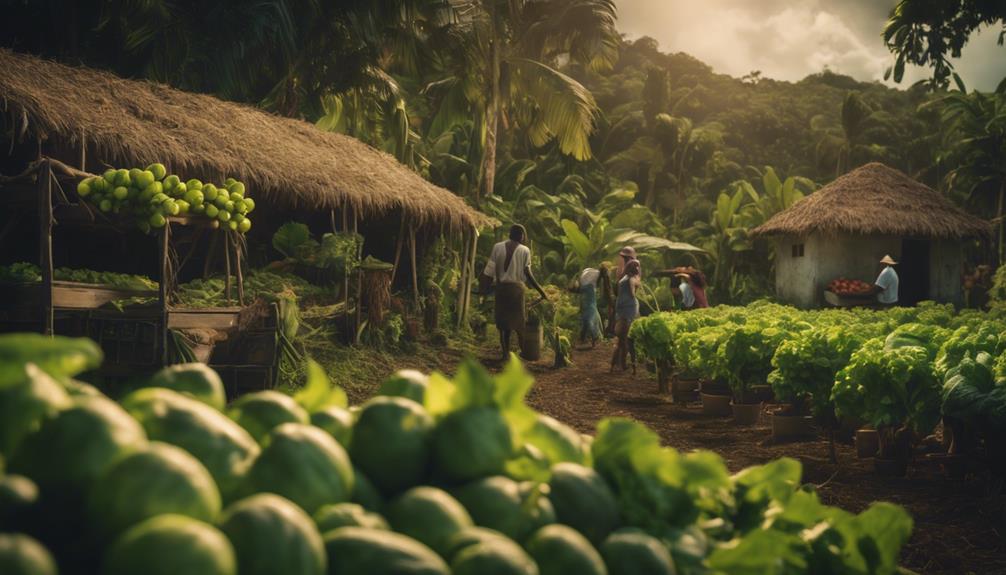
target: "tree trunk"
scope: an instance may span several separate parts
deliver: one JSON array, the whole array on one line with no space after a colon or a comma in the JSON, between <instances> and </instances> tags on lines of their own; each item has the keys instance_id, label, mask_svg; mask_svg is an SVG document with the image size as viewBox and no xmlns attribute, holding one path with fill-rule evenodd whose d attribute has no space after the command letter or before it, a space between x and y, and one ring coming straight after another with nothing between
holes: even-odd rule
<instances>
[{"instance_id":1,"label":"tree trunk","mask_svg":"<svg viewBox=\"0 0 1006 575\"><path fill-rule=\"evenodd\" d=\"M1006 222L1003 221L1004 209L1004 196L1006 196L1006 181L1001 182L998 198L997 212L998 230L998 264L1002 266L1006 257Z\"/></svg>"},{"instance_id":2,"label":"tree trunk","mask_svg":"<svg viewBox=\"0 0 1006 575\"><path fill-rule=\"evenodd\" d=\"M497 129L499 121L500 107L500 54L499 41L493 29L493 37L491 44L490 91L485 120L486 124L485 142L479 180L479 186L476 198L477 203L493 194L496 165ZM492 20L496 20L491 14Z\"/></svg>"}]
</instances>

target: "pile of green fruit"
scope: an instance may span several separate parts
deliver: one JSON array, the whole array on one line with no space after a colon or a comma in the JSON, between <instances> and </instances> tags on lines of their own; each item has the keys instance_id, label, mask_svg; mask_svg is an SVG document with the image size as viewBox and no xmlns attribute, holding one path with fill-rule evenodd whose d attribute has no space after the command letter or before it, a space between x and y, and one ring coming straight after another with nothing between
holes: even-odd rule
<instances>
[{"instance_id":1,"label":"pile of green fruit","mask_svg":"<svg viewBox=\"0 0 1006 575\"><path fill-rule=\"evenodd\" d=\"M659 437L640 423L618 418L604 420L591 438L529 408L523 400L534 381L515 360L495 378L474 362L463 363L454 379L402 370L384 382L377 396L353 409L316 363L308 362L306 384L293 395L261 390L227 402L219 376L202 363L170 366L125 392L117 402L73 377L100 364L101 352L91 341L17 334L0 336L0 451L9 464L0 481L0 571L6 575L70 573L170 575L384 575L539 575L896 574L898 553L911 532L912 520L900 507L878 502L857 515L823 505L812 488L800 486L800 463L785 458L730 474L719 456L710 452L683 453L660 445Z\"/></svg>"},{"instance_id":2,"label":"pile of green fruit","mask_svg":"<svg viewBox=\"0 0 1006 575\"><path fill-rule=\"evenodd\" d=\"M245 196L245 185L229 177L221 187L195 179L184 181L177 175L167 175L165 165L155 162L145 169L108 169L103 175L86 178L78 184L77 193L83 199L94 205L102 212L118 214L134 218L139 228L145 232L165 226L167 217L181 215L201 215L214 221L215 225L227 226L232 230L244 233L250 230L252 221L248 216L255 208L254 199Z\"/></svg>"}]
</instances>

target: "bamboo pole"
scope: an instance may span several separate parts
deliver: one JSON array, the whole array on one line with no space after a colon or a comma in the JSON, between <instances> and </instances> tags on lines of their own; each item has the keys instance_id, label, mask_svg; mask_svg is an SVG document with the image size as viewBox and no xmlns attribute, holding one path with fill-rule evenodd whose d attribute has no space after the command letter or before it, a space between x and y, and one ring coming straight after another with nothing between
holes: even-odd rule
<instances>
[{"instance_id":1,"label":"bamboo pole","mask_svg":"<svg viewBox=\"0 0 1006 575\"><path fill-rule=\"evenodd\" d=\"M344 322L344 326L346 333L346 342L351 343L354 339L354 333L351 329L351 319L349 313L349 280L350 270L346 269L344 275L342 288L343 298L343 308L345 316ZM348 203L343 206L342 215L342 233L348 233L348 212L349 208Z\"/></svg>"},{"instance_id":2,"label":"bamboo pole","mask_svg":"<svg viewBox=\"0 0 1006 575\"><path fill-rule=\"evenodd\" d=\"M42 331L44 335L53 335L54 329L53 296L53 266L52 243L53 216L52 211L52 174L51 165L48 160L44 160L40 165L37 175L37 183L39 206L40 230L40 264L42 275Z\"/></svg>"},{"instance_id":3,"label":"bamboo pole","mask_svg":"<svg viewBox=\"0 0 1006 575\"><path fill-rule=\"evenodd\" d=\"M224 232L224 247L225 269L225 291L226 305L231 306L232 301L231 278L230 238L226 231Z\"/></svg>"},{"instance_id":4,"label":"bamboo pole","mask_svg":"<svg viewBox=\"0 0 1006 575\"><path fill-rule=\"evenodd\" d=\"M410 223L410 253L412 268L412 281L414 302L417 312L420 308L420 300L418 284L418 279L416 251L416 230L414 225Z\"/></svg>"},{"instance_id":5,"label":"bamboo pole","mask_svg":"<svg viewBox=\"0 0 1006 575\"><path fill-rule=\"evenodd\" d=\"M469 271L466 289L465 308L465 315L464 319L466 322L470 311L472 295L472 288L475 283L478 273L476 268L477 246L478 238L479 234L477 229L473 227L471 233L471 246L469 250Z\"/></svg>"},{"instance_id":6,"label":"bamboo pole","mask_svg":"<svg viewBox=\"0 0 1006 575\"><path fill-rule=\"evenodd\" d=\"M357 269L356 276L356 301L355 328L353 331L353 344L358 343L359 329L362 319L362 271ZM358 233L358 220L356 210L354 210L352 219L353 231L354 235ZM362 257L362 244L357 249L357 261Z\"/></svg>"},{"instance_id":7,"label":"bamboo pole","mask_svg":"<svg viewBox=\"0 0 1006 575\"><path fill-rule=\"evenodd\" d=\"M161 349L161 360L163 365L167 365L169 361L169 352L168 339L169 335L168 322L169 317L168 310L169 305L168 298L170 276L169 253L170 220L162 229L160 236L159 249L160 275L158 284L158 300L161 319L161 339L160 343Z\"/></svg>"},{"instance_id":8,"label":"bamboo pole","mask_svg":"<svg viewBox=\"0 0 1006 575\"><path fill-rule=\"evenodd\" d=\"M233 241L236 270L237 291L238 303L239 306L244 306L244 297L243 276L241 262L242 250L239 238L235 237ZM227 232L229 236L232 232Z\"/></svg>"},{"instance_id":9,"label":"bamboo pole","mask_svg":"<svg viewBox=\"0 0 1006 575\"><path fill-rule=\"evenodd\" d=\"M463 326L466 302L465 291L469 270L467 265L469 244L467 240L467 232L461 231L461 258L459 262L461 266L461 277L458 286L458 290L456 300L456 308L457 324L458 328Z\"/></svg>"}]
</instances>

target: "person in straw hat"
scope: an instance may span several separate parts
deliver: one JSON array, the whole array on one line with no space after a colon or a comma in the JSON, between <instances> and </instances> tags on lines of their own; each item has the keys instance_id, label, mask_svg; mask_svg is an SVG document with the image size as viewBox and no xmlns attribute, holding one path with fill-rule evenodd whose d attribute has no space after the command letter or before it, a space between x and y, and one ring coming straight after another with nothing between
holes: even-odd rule
<instances>
[{"instance_id":1,"label":"person in straw hat","mask_svg":"<svg viewBox=\"0 0 1006 575\"><path fill-rule=\"evenodd\" d=\"M500 334L500 340L502 361L506 361L510 350L511 332L516 331L518 335L518 342L522 345L526 320L525 297L525 282L538 291L544 301L548 299L543 289L533 276L530 266L531 258L531 251L524 243L526 239L526 230L521 224L514 224L509 230L509 239L495 244L483 272L483 293L487 292L488 285L496 282L494 308L495 322Z\"/></svg>"},{"instance_id":2,"label":"person in straw hat","mask_svg":"<svg viewBox=\"0 0 1006 575\"><path fill-rule=\"evenodd\" d=\"M680 297L681 309L688 310L693 308L695 304L695 296L690 283L690 278L689 274L683 272L675 273L675 277L680 280L679 284L674 290Z\"/></svg>"},{"instance_id":3,"label":"person in straw hat","mask_svg":"<svg viewBox=\"0 0 1006 575\"><path fill-rule=\"evenodd\" d=\"M878 303L885 306L891 306L897 304L898 300L899 282L899 277L894 268L897 263L890 255L885 255L880 261L884 266L873 286L873 291L876 295Z\"/></svg>"}]
</instances>

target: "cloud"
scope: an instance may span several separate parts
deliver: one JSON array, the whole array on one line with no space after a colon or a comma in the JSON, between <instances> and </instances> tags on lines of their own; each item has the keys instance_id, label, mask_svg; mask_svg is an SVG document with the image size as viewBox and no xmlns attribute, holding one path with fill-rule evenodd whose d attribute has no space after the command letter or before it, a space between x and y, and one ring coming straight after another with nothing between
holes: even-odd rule
<instances>
[{"instance_id":1,"label":"cloud","mask_svg":"<svg viewBox=\"0 0 1006 575\"><path fill-rule=\"evenodd\" d=\"M719 0L618 0L620 29L631 37L650 36L659 41L663 50L687 52L711 65L718 72L738 77L758 69L767 77L793 81L827 69L863 80L881 80L885 70L893 61L881 38L885 14L895 0ZM986 38L995 35L987 32L972 42L958 67L965 79L983 89L992 88L1006 73L1006 59L992 51L998 48ZM905 76L910 79L922 78L926 71L916 71Z\"/></svg>"}]
</instances>

